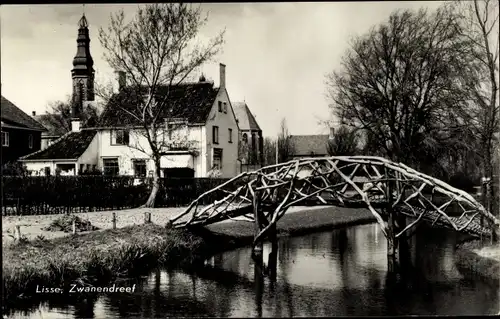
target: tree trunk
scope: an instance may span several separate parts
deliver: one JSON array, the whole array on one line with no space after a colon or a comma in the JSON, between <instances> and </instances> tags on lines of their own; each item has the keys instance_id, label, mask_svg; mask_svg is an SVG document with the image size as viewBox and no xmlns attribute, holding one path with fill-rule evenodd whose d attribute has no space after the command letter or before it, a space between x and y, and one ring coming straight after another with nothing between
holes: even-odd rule
<instances>
[{"instance_id":1,"label":"tree trunk","mask_svg":"<svg viewBox=\"0 0 500 319\"><path fill-rule=\"evenodd\" d=\"M483 156L484 164L484 174L483 176L489 179L489 182L486 191L487 191L486 196L487 207L485 207L491 214L496 210L495 199L496 201L494 190L494 185L493 176L492 150L492 146L491 148L492 143L488 141L485 141L485 151Z\"/></svg>"},{"instance_id":2,"label":"tree trunk","mask_svg":"<svg viewBox=\"0 0 500 319\"><path fill-rule=\"evenodd\" d=\"M155 156L154 159L155 168L153 172L153 184L151 192L148 199L144 205L141 207L146 208L154 208L156 203L157 194L160 189L161 185L160 180L160 157Z\"/></svg>"}]
</instances>

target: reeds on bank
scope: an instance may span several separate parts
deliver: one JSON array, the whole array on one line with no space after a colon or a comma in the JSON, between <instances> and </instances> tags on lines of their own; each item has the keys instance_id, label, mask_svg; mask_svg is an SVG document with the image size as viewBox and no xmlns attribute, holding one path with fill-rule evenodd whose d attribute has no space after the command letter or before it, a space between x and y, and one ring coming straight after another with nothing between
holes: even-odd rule
<instances>
[{"instance_id":1,"label":"reeds on bank","mask_svg":"<svg viewBox=\"0 0 500 319\"><path fill-rule=\"evenodd\" d=\"M167 229L159 225L150 224L132 226L114 230L108 230L47 240L39 239L27 242L12 243L3 247L3 296L5 302L22 297L29 297L35 295L37 287L62 288L66 290L70 284L87 285L94 285L108 283L121 276L131 276L149 270L153 267L161 265L191 263L198 257L196 253L201 251L204 244L203 239L183 230Z\"/></svg>"}]
</instances>

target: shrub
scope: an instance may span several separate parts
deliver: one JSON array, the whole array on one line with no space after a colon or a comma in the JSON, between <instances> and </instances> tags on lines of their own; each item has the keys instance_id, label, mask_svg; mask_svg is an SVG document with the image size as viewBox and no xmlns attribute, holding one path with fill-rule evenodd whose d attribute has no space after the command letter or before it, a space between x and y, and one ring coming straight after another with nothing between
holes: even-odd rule
<instances>
[{"instance_id":1,"label":"shrub","mask_svg":"<svg viewBox=\"0 0 500 319\"><path fill-rule=\"evenodd\" d=\"M475 178L469 175L462 172L458 172L454 174L449 178L448 183L452 186L460 189L470 193L474 191L474 187L478 185L480 185L480 181L479 181Z\"/></svg>"},{"instance_id":2,"label":"shrub","mask_svg":"<svg viewBox=\"0 0 500 319\"><path fill-rule=\"evenodd\" d=\"M51 231L55 231L72 232L73 224L73 220L75 223L75 227L77 232L86 231L92 231L100 229L89 222L91 221L81 219L80 217L73 215L64 215L54 220L49 226L44 228L44 230Z\"/></svg>"},{"instance_id":3,"label":"shrub","mask_svg":"<svg viewBox=\"0 0 500 319\"><path fill-rule=\"evenodd\" d=\"M5 176L27 176L28 172L26 166L19 162L7 162L9 163L5 163L2 167L2 175Z\"/></svg>"}]
</instances>

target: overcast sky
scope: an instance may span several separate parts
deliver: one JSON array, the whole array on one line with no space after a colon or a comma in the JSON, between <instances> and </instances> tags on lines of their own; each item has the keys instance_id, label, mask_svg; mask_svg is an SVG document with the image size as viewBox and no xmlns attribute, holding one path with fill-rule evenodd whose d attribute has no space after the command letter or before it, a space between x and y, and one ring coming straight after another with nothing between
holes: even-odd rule
<instances>
[{"instance_id":1,"label":"overcast sky","mask_svg":"<svg viewBox=\"0 0 500 319\"><path fill-rule=\"evenodd\" d=\"M439 6L440 2L415 2L411 1L359 2L284 3L262 3L202 4L203 8L209 11L209 22L201 33L201 37L212 37L219 30L226 28L226 40L222 52L215 62L203 67L203 72L218 85L218 62L226 64L226 80L228 92L232 102L245 100L254 114L266 137L278 134L280 118L285 117L291 134L320 134L328 131L317 122L329 118L328 102L325 96L325 74L339 68L339 61L348 48L348 42L351 37L365 33L372 27L388 19L391 12L397 9L427 7L433 10ZM71 68L76 49L77 23L83 12L82 5L1 5L1 70L2 94L30 115L32 111L44 113L48 102L64 99L71 93ZM109 5L87 4L84 9L89 23L91 39L91 53L95 62L96 80L114 79L113 71L102 58L103 51L97 37L99 27L107 27L110 13L123 9L126 15L132 16L138 4L115 4Z\"/></svg>"}]
</instances>

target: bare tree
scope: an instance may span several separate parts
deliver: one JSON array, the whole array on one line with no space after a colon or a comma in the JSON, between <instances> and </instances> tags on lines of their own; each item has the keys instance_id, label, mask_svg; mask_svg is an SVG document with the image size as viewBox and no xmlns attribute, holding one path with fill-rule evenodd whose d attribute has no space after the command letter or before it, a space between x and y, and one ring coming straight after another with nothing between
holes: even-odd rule
<instances>
[{"instance_id":1,"label":"bare tree","mask_svg":"<svg viewBox=\"0 0 500 319\"><path fill-rule=\"evenodd\" d=\"M151 207L155 206L156 196L160 188L160 158L173 147L171 141L164 139L165 126L169 117L174 117L172 98L174 88L184 82L199 66L213 58L219 51L223 42L224 31L222 31L204 45L195 42L200 28L206 23L208 16L202 14L201 8L190 5L174 3L156 3L140 7L132 21L125 23L123 10L112 16L110 25L107 31L101 28L99 34L100 41L105 50L105 59L113 69L126 72L131 85L128 89L129 97L138 101L135 109L122 108L123 112L129 115L141 128L140 132L147 140L149 150L144 150L152 159L155 166L152 191L144 206Z\"/></svg>"},{"instance_id":2,"label":"bare tree","mask_svg":"<svg viewBox=\"0 0 500 319\"><path fill-rule=\"evenodd\" d=\"M96 96L99 101L100 105L107 105L113 96L116 92L116 91L115 87L111 81L107 81L104 80L100 81L96 81L94 85L95 96Z\"/></svg>"},{"instance_id":3,"label":"bare tree","mask_svg":"<svg viewBox=\"0 0 500 319\"><path fill-rule=\"evenodd\" d=\"M358 132L345 126L341 126L340 128L335 131L332 137L328 142L327 149L329 155L334 156L342 156L359 155L360 151L358 146L360 142Z\"/></svg>"},{"instance_id":4,"label":"bare tree","mask_svg":"<svg viewBox=\"0 0 500 319\"><path fill-rule=\"evenodd\" d=\"M292 144L291 137L288 130L285 117L281 119L280 126L280 131L278 135L277 141L278 145L278 163L287 162L293 154L294 148Z\"/></svg>"},{"instance_id":5,"label":"bare tree","mask_svg":"<svg viewBox=\"0 0 500 319\"><path fill-rule=\"evenodd\" d=\"M265 137L267 138L264 138L263 147L264 166L266 166L276 164L276 140L273 139L269 137Z\"/></svg>"},{"instance_id":6,"label":"bare tree","mask_svg":"<svg viewBox=\"0 0 500 319\"><path fill-rule=\"evenodd\" d=\"M48 111L51 115L46 117L44 121L55 127L60 128L62 131L67 132L71 131L71 127L72 115L71 111L72 107L72 103L79 103L73 100L69 95L65 101L54 101L49 103L47 107ZM86 104L82 106L82 111L80 115L82 122L87 126L93 126L97 121L100 113L100 109L94 104Z\"/></svg>"},{"instance_id":7,"label":"bare tree","mask_svg":"<svg viewBox=\"0 0 500 319\"><path fill-rule=\"evenodd\" d=\"M327 78L327 88L332 102L330 106L335 115L343 124L363 132L372 149L395 161L400 161L420 168L437 163L438 158L455 154L457 150L471 147L460 138L468 131L460 116L463 109L467 107L468 96L458 78L462 70L471 67L466 55L471 47L469 41L461 36L461 30L456 16L441 8L431 14L423 9L416 11L398 11L392 14L387 22L380 25L364 35L353 39L351 47L342 59L342 70L332 72Z\"/></svg>"},{"instance_id":8,"label":"bare tree","mask_svg":"<svg viewBox=\"0 0 500 319\"><path fill-rule=\"evenodd\" d=\"M483 176L493 181L495 144L499 142L495 136L500 130L500 110L498 100L499 85L498 81L499 43L499 1L485 0L476 0L472 1L455 1L449 3L450 9L461 18L463 35L474 46L470 58L476 62L477 68L475 73L464 73L464 78L472 95L472 103L469 113L473 129L480 142L479 147ZM498 180L495 180L488 194L490 207L487 208L491 211L498 211L498 199L492 200L498 192Z\"/></svg>"}]
</instances>

